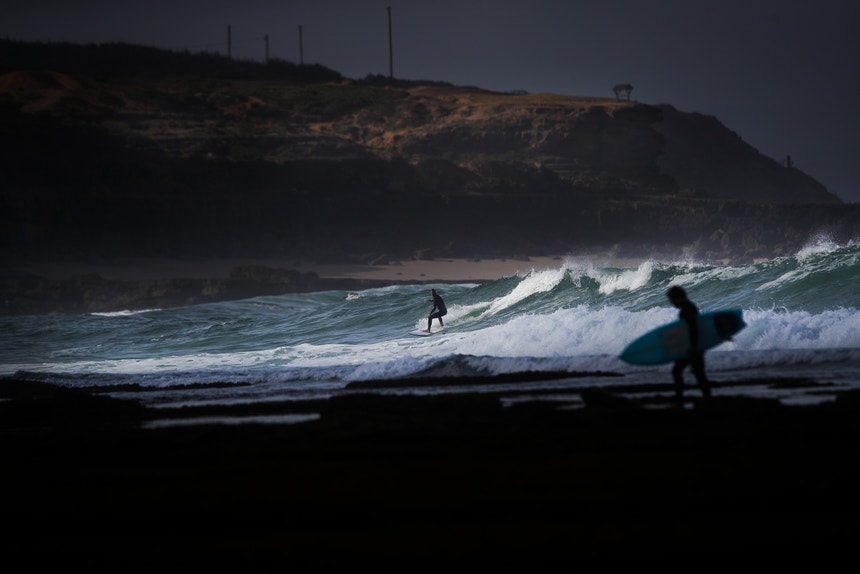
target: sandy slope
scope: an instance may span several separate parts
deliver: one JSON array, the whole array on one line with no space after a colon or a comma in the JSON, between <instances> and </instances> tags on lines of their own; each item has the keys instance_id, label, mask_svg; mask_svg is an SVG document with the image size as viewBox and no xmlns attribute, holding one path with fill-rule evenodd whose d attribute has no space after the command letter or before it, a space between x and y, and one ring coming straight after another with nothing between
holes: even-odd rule
<instances>
[{"instance_id":1,"label":"sandy slope","mask_svg":"<svg viewBox=\"0 0 860 574\"><path fill-rule=\"evenodd\" d=\"M406 280L426 281L430 280L451 281L488 280L536 269L558 268L565 258L550 256L524 259L496 259L484 260L462 259L396 261L383 265L325 264L303 261L276 259L221 259L199 260L149 259L129 259L98 263L35 263L20 267L15 271L31 273L52 279L67 279L78 275L97 274L106 279L127 280L143 280L169 278L227 278L233 269L243 266L258 265L274 268L296 269L305 272L314 271L322 278L351 278L401 281Z\"/></svg>"}]
</instances>

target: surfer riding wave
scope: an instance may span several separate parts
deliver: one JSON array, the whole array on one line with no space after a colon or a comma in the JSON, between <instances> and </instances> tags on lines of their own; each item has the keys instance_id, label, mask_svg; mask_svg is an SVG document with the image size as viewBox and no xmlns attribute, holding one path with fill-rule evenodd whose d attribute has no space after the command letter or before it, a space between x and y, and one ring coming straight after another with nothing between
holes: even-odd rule
<instances>
[{"instance_id":1,"label":"surfer riding wave","mask_svg":"<svg viewBox=\"0 0 860 574\"><path fill-rule=\"evenodd\" d=\"M442 317L447 314L447 308L442 298L438 294L435 289L431 289L430 292L431 298L425 301L433 301L433 306L427 317L428 319L428 324L427 328L424 332L430 333L433 319L438 319L440 328L444 327Z\"/></svg>"}]
</instances>

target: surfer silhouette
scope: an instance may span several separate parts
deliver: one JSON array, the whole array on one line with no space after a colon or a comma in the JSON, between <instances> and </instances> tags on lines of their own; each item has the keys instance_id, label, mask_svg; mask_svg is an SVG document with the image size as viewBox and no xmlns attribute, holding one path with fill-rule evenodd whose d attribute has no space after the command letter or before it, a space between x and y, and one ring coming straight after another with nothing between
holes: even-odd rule
<instances>
[{"instance_id":1,"label":"surfer silhouette","mask_svg":"<svg viewBox=\"0 0 860 574\"><path fill-rule=\"evenodd\" d=\"M427 315L428 319L428 327L424 332L430 333L433 318L438 319L440 327L444 327L442 317L447 314L447 309L443 300L433 288L430 291L431 298L424 301L433 301L433 306L429 314Z\"/></svg>"},{"instance_id":2,"label":"surfer silhouette","mask_svg":"<svg viewBox=\"0 0 860 574\"><path fill-rule=\"evenodd\" d=\"M667 297L673 306L679 309L679 319L683 321L688 325L689 333L690 347L687 358L681 359L675 362L672 371L675 388L676 400L682 404L684 387L683 371L690 366L705 399L711 398L710 384L705 373L704 352L698 350L699 337L698 332L698 319L699 311L696 305L688 299L686 291L681 286L672 286L667 292Z\"/></svg>"}]
</instances>

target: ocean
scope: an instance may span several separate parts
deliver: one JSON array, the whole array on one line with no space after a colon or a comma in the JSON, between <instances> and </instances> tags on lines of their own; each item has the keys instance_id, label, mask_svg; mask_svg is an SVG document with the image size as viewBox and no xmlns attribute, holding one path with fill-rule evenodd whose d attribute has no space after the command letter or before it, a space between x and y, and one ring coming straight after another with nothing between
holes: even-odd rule
<instances>
[{"instance_id":1,"label":"ocean","mask_svg":"<svg viewBox=\"0 0 860 574\"><path fill-rule=\"evenodd\" d=\"M402 285L356 291L330 291L272 296L175 308L88 314L10 317L0 319L0 378L40 381L133 399L156 409L329 398L344 393L362 392L422 394L489 391L509 393L507 401L518 401L521 393L552 399L554 391L567 391L559 400L571 401L571 389L671 383L670 365L640 366L626 364L617 357L629 342L651 329L678 318L664 295L669 285L682 285L702 311L742 308L746 329L706 354L708 375L715 383L715 393L742 394L774 398L791 405L831 400L836 390L860 388L860 243L839 244L821 236L793 255L742 265L716 265L687 260L670 262L649 260L614 267L589 256L560 259L557 268L535 270L480 283ZM446 330L427 337L411 337L409 331L426 327L429 288L434 286L447 303ZM468 377L544 371L576 374L518 383L500 379L498 384L467 385ZM411 377L451 382L433 385L354 388L358 382L407 379ZM774 385L767 382L780 379L814 380L816 384ZM689 397L699 393L688 371Z\"/></svg>"}]
</instances>

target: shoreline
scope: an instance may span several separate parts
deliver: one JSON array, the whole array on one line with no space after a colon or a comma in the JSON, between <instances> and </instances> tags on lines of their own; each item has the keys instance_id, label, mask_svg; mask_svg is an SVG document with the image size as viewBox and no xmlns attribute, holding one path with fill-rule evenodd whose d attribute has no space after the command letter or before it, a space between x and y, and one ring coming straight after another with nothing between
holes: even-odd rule
<instances>
[{"instance_id":1,"label":"shoreline","mask_svg":"<svg viewBox=\"0 0 860 574\"><path fill-rule=\"evenodd\" d=\"M771 400L727 396L689 409L643 409L609 394L587 398L583 409L565 410L543 400L504 407L495 396L476 393L443 396L352 394L306 406L320 412L318 419L294 424L197 425L144 429L137 424L151 416L135 402L37 383L0 381L0 443L6 463L0 484L7 494L8 550L31 565L58 560L64 564L153 563L406 566L455 563L558 565L558 560L695 556L764 557L771 564L807 556L822 565L852 552L856 532L851 527L860 508L857 483L860 478L860 394L851 391L828 405L790 407ZM245 405L250 410L266 414L272 405Z\"/></svg>"},{"instance_id":2,"label":"shoreline","mask_svg":"<svg viewBox=\"0 0 860 574\"><path fill-rule=\"evenodd\" d=\"M559 267L567 258L560 256L540 256L534 257L481 259L457 258L398 260L382 263L320 263L309 260L270 258L179 259L159 258L129 258L100 263L70 262L42 262L17 265L4 272L6 276L30 274L53 280L67 280L86 275L97 275L107 280L128 281L146 281L166 279L213 279L226 278L237 268L255 266L315 273L322 279L354 279L378 281L437 281L451 282L481 280L491 280L518 273Z\"/></svg>"}]
</instances>

